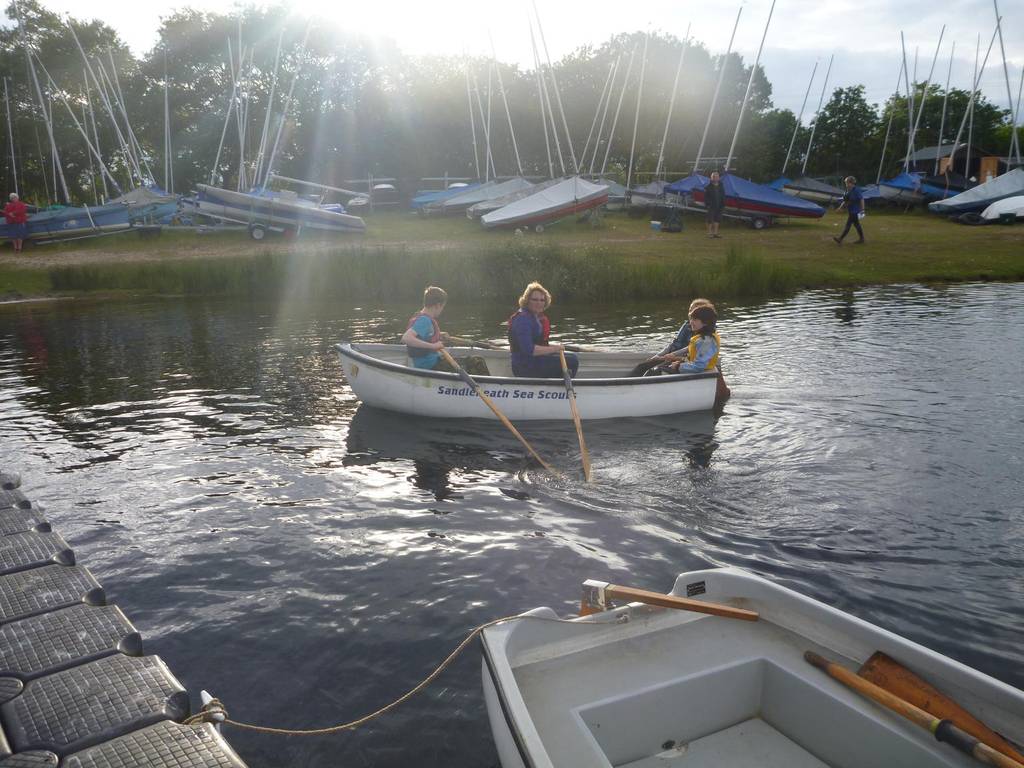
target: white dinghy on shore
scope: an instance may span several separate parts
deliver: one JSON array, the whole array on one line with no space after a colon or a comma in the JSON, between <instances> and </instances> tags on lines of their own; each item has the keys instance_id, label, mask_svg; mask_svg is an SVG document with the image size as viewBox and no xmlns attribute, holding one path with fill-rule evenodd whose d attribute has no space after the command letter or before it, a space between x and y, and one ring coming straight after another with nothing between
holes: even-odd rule
<instances>
[{"instance_id":1,"label":"white dinghy on shore","mask_svg":"<svg viewBox=\"0 0 1024 768\"><path fill-rule=\"evenodd\" d=\"M457 374L415 368L410 366L405 345L344 343L336 346L347 381L361 401L383 409L422 416L453 418L496 418L492 411ZM586 419L656 416L711 409L714 405L718 378L717 372L630 378L629 373L637 364L648 358L648 354L623 352L582 352L578 376L573 380L580 417ZM456 358L471 355L483 358L491 375L473 377L488 397L512 420L569 420L571 415L564 379L517 378L513 376L508 351L452 347L448 349Z\"/></svg>"},{"instance_id":2,"label":"white dinghy on shore","mask_svg":"<svg viewBox=\"0 0 1024 768\"><path fill-rule=\"evenodd\" d=\"M669 596L594 582L584 583L584 607L598 612L563 621L548 607L484 628L482 678L489 717L502 768L926 768L969 768L980 763L934 738L931 733L865 697L813 665L814 653L841 666L835 674L860 681L872 674L865 666L858 675L851 672L870 658L872 664L898 662L1006 738L1024 736L1024 693L897 635L739 569L723 568L681 574ZM610 597L627 603L609 610Z\"/></svg>"}]
</instances>

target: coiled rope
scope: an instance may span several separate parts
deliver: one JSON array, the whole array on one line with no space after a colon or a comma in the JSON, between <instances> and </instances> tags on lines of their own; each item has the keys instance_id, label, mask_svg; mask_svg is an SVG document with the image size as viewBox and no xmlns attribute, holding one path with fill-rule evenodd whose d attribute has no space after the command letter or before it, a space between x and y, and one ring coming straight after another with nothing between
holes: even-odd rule
<instances>
[{"instance_id":1,"label":"coiled rope","mask_svg":"<svg viewBox=\"0 0 1024 768\"><path fill-rule=\"evenodd\" d=\"M603 621L577 622L572 620L539 616L521 615L514 615L493 620L476 627L467 636L422 682L392 702L371 713L352 721L318 729L290 729L256 725L231 719L226 708L218 699L213 699L203 706L201 710L183 721L187 726L205 722L223 723L243 729L261 733L291 736L312 736L333 734L356 728L381 716L394 709L424 689L440 675L458 656L472 640L489 627L511 620L526 619L572 624L576 626L598 626L617 623L619 621Z\"/></svg>"}]
</instances>

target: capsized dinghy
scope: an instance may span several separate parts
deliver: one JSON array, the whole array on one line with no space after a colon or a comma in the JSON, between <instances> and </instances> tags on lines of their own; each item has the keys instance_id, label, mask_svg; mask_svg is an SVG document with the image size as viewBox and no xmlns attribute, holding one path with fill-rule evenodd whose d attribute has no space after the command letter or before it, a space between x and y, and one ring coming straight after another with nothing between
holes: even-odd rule
<instances>
[{"instance_id":1,"label":"capsized dinghy","mask_svg":"<svg viewBox=\"0 0 1024 768\"><path fill-rule=\"evenodd\" d=\"M405 345L344 343L336 346L347 381L361 401L383 409L416 415L451 418L497 418L474 391L455 374L413 368L409 363ZM714 405L718 378L717 372L640 377L628 377L629 371L650 356L644 353L612 352L580 352L580 368L574 384L578 409L582 419L654 416L712 409ZM491 376L473 376L484 391L509 419L516 420L569 420L571 413L563 379L513 378L508 351L449 347L456 358L470 354L484 358Z\"/></svg>"},{"instance_id":2,"label":"capsized dinghy","mask_svg":"<svg viewBox=\"0 0 1024 768\"><path fill-rule=\"evenodd\" d=\"M920 768L930 766L969 768L979 764L907 721L869 701L807 663L804 654L809 650L853 670L880 651L908 668L1006 738L1024 735L1024 693L904 638L739 569L723 567L679 575L670 595L704 604L713 602L739 618L753 618L737 611L755 612L755 621L634 603L664 596L593 582L584 584L584 606L600 612L561 621L551 608L538 608L519 618L489 627L483 631L483 686L490 723L503 768L824 768ZM619 597L628 603L606 611L608 597Z\"/></svg>"}]
</instances>

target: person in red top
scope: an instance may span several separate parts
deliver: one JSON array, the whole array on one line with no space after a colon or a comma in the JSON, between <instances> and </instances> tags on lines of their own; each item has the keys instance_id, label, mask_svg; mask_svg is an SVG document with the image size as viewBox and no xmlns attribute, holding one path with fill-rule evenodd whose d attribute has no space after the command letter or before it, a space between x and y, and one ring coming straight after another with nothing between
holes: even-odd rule
<instances>
[{"instance_id":1,"label":"person in red top","mask_svg":"<svg viewBox=\"0 0 1024 768\"><path fill-rule=\"evenodd\" d=\"M15 254L21 253L23 242L27 235L28 210L26 204L20 200L17 193L10 193L9 200L2 211L8 226L8 237L12 240Z\"/></svg>"}]
</instances>

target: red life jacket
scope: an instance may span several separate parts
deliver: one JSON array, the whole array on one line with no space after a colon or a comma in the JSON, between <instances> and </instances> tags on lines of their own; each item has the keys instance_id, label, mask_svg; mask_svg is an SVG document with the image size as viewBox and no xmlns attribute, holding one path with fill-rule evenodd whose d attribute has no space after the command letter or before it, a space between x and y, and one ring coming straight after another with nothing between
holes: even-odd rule
<instances>
[{"instance_id":1,"label":"red life jacket","mask_svg":"<svg viewBox=\"0 0 1024 768\"><path fill-rule=\"evenodd\" d=\"M534 336L534 344L549 345L550 325L550 320L545 314L541 314L537 319L540 325L540 336ZM518 351L518 344L513 337L511 330L513 321L519 314L530 314L528 310L520 309L511 315L507 321L508 327L508 338L510 349L512 352Z\"/></svg>"},{"instance_id":2,"label":"red life jacket","mask_svg":"<svg viewBox=\"0 0 1024 768\"><path fill-rule=\"evenodd\" d=\"M412 328L415 322L421 317L426 317L431 321L432 327L432 334L430 338L426 340L432 343L440 342L440 329L436 319L422 312L418 312L409 319L407 326L407 330ZM437 353L431 350L415 347L407 345L407 350L410 357L418 358Z\"/></svg>"},{"instance_id":3,"label":"red life jacket","mask_svg":"<svg viewBox=\"0 0 1024 768\"><path fill-rule=\"evenodd\" d=\"M2 210L8 224L19 224L27 222L27 205L23 202L21 200L8 202Z\"/></svg>"}]
</instances>

